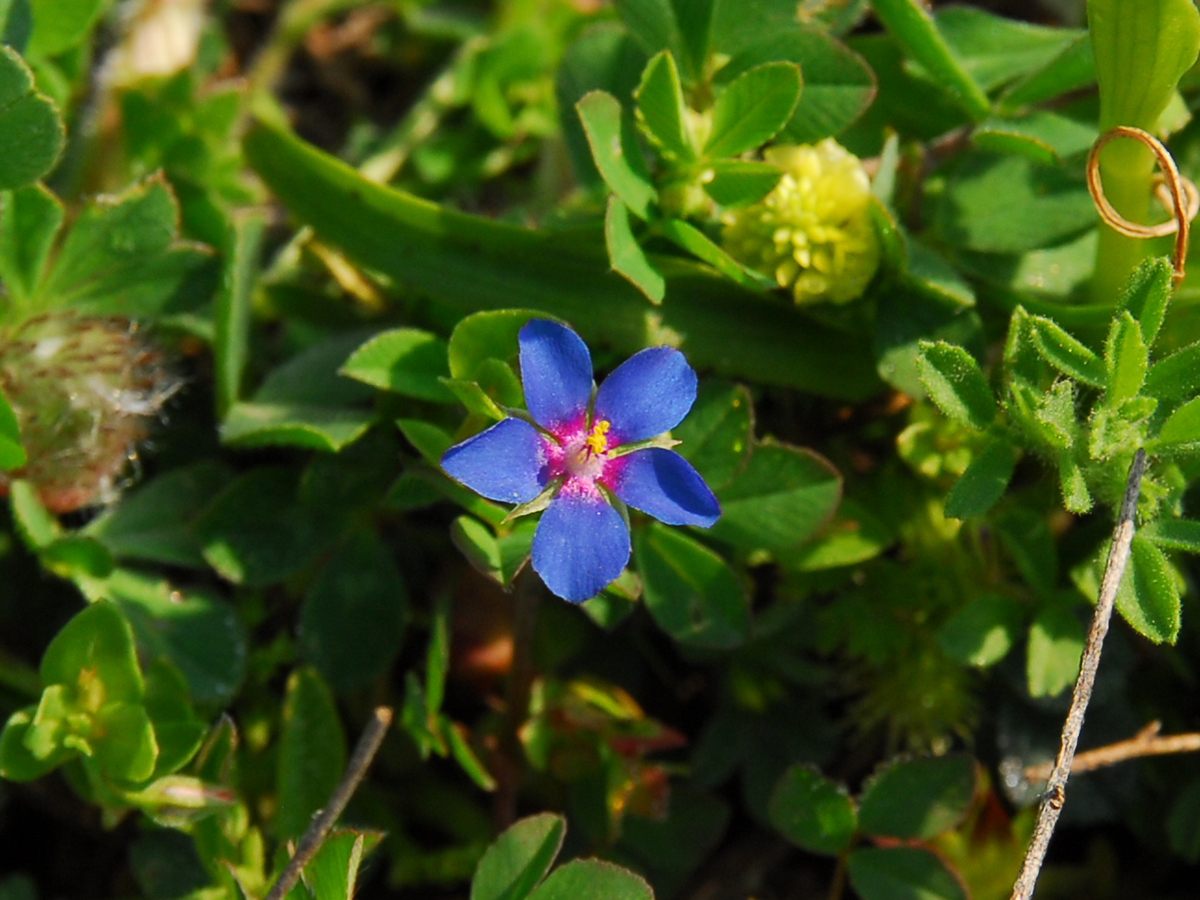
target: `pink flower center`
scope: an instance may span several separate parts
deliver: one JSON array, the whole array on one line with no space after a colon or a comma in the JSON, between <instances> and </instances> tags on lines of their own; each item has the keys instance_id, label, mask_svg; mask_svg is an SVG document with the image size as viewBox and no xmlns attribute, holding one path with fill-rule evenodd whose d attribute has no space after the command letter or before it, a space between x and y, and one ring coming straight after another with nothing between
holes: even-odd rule
<instances>
[{"instance_id":1,"label":"pink flower center","mask_svg":"<svg viewBox=\"0 0 1200 900\"><path fill-rule=\"evenodd\" d=\"M580 430L573 434L559 436L562 443L562 458L556 467L559 471L555 473L564 475L569 479L581 478L593 482L604 474L606 466L609 461L608 453L610 449L607 435L610 429L610 423L606 420L599 420L592 425L590 431Z\"/></svg>"}]
</instances>

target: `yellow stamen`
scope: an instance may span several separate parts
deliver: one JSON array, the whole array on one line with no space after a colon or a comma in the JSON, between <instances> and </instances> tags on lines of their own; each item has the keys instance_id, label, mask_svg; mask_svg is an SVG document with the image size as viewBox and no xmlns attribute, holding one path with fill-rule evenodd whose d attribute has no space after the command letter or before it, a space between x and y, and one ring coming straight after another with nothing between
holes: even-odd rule
<instances>
[{"instance_id":1,"label":"yellow stamen","mask_svg":"<svg viewBox=\"0 0 1200 900\"><path fill-rule=\"evenodd\" d=\"M610 423L606 420L600 420L594 424L591 434L585 439L585 443L591 454L596 455L604 454L608 448L608 441L606 435L610 428Z\"/></svg>"}]
</instances>

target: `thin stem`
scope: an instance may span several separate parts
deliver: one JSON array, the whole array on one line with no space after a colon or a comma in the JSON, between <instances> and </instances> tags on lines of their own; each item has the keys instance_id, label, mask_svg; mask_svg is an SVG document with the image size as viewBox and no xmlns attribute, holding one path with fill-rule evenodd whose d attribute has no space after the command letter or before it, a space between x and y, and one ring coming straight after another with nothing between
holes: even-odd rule
<instances>
[{"instance_id":1,"label":"thin stem","mask_svg":"<svg viewBox=\"0 0 1200 900\"><path fill-rule=\"evenodd\" d=\"M341 781L334 791L327 806L315 817L299 842L293 855L267 895L266 900L281 900L297 882L305 865L315 856L363 778L381 743L392 718L392 709L382 706L376 708L353 753Z\"/></svg>"},{"instance_id":2,"label":"thin stem","mask_svg":"<svg viewBox=\"0 0 1200 900\"><path fill-rule=\"evenodd\" d=\"M1078 754L1073 761L1072 772L1077 773L1105 767L1129 760L1148 756L1200 751L1200 733L1189 733L1166 736L1160 736L1161 723L1155 720L1131 738ZM1032 783L1048 778L1052 770L1051 764L1026 767L1022 774L1025 780Z\"/></svg>"},{"instance_id":3,"label":"thin stem","mask_svg":"<svg viewBox=\"0 0 1200 900\"><path fill-rule=\"evenodd\" d=\"M848 852L842 852L837 856L836 867L832 878L828 895L828 900L841 900L844 890L846 879L846 871L848 856Z\"/></svg>"},{"instance_id":4,"label":"thin stem","mask_svg":"<svg viewBox=\"0 0 1200 900\"><path fill-rule=\"evenodd\" d=\"M1141 480L1145 466L1145 451L1139 448L1132 462L1101 584L1099 595L1067 716L1064 725L1059 752L1040 806L1036 825L1021 871L1014 885L1010 900L1030 900L1065 798L1065 786L1070 773L1087 706L1092 694L1104 639L1108 629L1117 592L1129 557Z\"/></svg>"}]
</instances>

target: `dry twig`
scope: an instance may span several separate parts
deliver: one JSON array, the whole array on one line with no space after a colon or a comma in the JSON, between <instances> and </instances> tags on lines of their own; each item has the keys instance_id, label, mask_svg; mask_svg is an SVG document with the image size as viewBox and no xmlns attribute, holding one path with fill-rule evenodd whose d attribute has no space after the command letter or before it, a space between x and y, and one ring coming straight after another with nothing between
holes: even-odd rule
<instances>
[{"instance_id":1,"label":"dry twig","mask_svg":"<svg viewBox=\"0 0 1200 900\"><path fill-rule=\"evenodd\" d=\"M1188 733L1160 737L1161 722L1153 721L1131 738L1081 753L1075 757L1072 767L1072 773L1088 771L1112 765L1132 759L1149 756L1198 751L1200 747L1200 733ZM1049 778L1053 765L1046 763L1025 768L1021 774L1027 782L1036 783Z\"/></svg>"}]
</instances>

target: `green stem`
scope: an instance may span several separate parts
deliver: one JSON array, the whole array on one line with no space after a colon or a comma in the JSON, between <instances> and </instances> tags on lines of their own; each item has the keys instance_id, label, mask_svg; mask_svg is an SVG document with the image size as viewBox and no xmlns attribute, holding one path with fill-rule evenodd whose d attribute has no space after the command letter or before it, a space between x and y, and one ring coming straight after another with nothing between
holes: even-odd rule
<instances>
[{"instance_id":1,"label":"green stem","mask_svg":"<svg viewBox=\"0 0 1200 900\"><path fill-rule=\"evenodd\" d=\"M1127 140L1108 145L1102 153L1100 166L1105 195L1116 211L1129 222L1146 224L1152 191L1153 157L1149 149ZM1130 275L1146 255L1146 241L1120 234L1102 222L1100 227L1095 268L1092 281L1092 301L1110 307L1115 306Z\"/></svg>"},{"instance_id":2,"label":"green stem","mask_svg":"<svg viewBox=\"0 0 1200 900\"><path fill-rule=\"evenodd\" d=\"M841 900L844 891L846 879L846 872L848 857L848 852L844 851L838 855L834 874L831 882L828 896L828 900Z\"/></svg>"}]
</instances>

